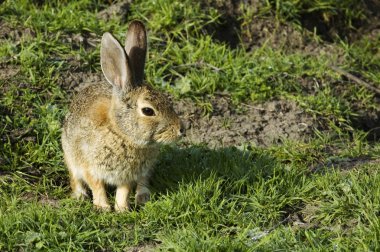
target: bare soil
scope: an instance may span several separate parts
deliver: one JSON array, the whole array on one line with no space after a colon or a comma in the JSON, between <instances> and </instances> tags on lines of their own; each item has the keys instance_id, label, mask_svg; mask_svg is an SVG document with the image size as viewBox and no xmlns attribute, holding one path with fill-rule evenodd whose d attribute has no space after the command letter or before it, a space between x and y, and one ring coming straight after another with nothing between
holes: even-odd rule
<instances>
[{"instance_id":1,"label":"bare soil","mask_svg":"<svg viewBox=\"0 0 380 252\"><path fill-rule=\"evenodd\" d=\"M280 144L287 140L292 140L296 141L308 139L313 133L313 129L318 127L316 120L302 110L295 102L282 99L268 101L260 104L247 104L233 105L228 96L219 94L210 99L213 110L208 116L202 116L202 108L189 99L184 99L176 102L176 109L185 120L187 128L187 134L186 141L193 143L204 143L213 148L218 147L237 146L247 144L257 146L268 146Z\"/></svg>"},{"instance_id":2,"label":"bare soil","mask_svg":"<svg viewBox=\"0 0 380 252\"><path fill-rule=\"evenodd\" d=\"M32 29L28 28L16 28L18 29L13 28L8 24L4 21L0 20L0 42L4 40L9 40L13 41L17 44L19 44L22 38L35 37L35 33Z\"/></svg>"}]
</instances>

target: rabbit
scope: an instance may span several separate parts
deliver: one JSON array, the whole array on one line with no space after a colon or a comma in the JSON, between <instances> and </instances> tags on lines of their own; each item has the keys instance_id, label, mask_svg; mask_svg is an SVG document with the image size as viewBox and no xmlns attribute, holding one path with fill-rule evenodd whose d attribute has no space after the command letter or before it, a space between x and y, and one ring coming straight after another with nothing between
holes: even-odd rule
<instances>
[{"instance_id":1,"label":"rabbit","mask_svg":"<svg viewBox=\"0 0 380 252\"><path fill-rule=\"evenodd\" d=\"M158 156L160 144L164 144L174 142L184 135L185 130L183 124L174 110L171 102L164 94L155 90L148 84L144 82L144 68L147 49L147 37L145 28L142 22L135 20L129 24L124 49L120 44L110 33L106 32L102 35L100 54L102 71L105 77L106 81L88 86L81 91L73 98L63 125L61 141L66 165L69 171L70 181L73 197L79 199L87 196L87 185L92 192L93 203L98 209L111 210L106 194L105 185L111 185L116 186L116 192L114 210L121 212L130 209L129 197L132 190L136 187L135 201L137 205L142 205L150 199L150 191L148 187L149 178Z\"/></svg>"}]
</instances>

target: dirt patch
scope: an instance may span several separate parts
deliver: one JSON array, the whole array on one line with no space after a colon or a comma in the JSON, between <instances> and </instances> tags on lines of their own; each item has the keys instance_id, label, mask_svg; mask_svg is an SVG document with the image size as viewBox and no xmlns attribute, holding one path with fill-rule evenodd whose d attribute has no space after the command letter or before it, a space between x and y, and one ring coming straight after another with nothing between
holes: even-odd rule
<instances>
[{"instance_id":1,"label":"dirt patch","mask_svg":"<svg viewBox=\"0 0 380 252\"><path fill-rule=\"evenodd\" d=\"M380 159L374 159L370 157L366 156L360 156L362 157L348 158L335 158L330 160L325 163L323 163L310 167L310 171L313 173L317 173L318 172L323 171L324 168L332 168L340 170L342 173L348 171L352 170L361 166L368 165L380 164Z\"/></svg>"},{"instance_id":2,"label":"dirt patch","mask_svg":"<svg viewBox=\"0 0 380 252\"><path fill-rule=\"evenodd\" d=\"M364 0L359 2L350 8L355 15L348 13L346 9L338 9L334 10L322 9L313 9L308 8L308 4L304 5L304 9L303 13L300 13L300 21L303 28L313 31L325 41L333 42L337 39L341 39L346 40L350 43L362 38L362 37L372 33L373 30L378 30L380 27L380 17L379 13L380 9L380 2L376 0Z\"/></svg>"},{"instance_id":3,"label":"dirt patch","mask_svg":"<svg viewBox=\"0 0 380 252\"><path fill-rule=\"evenodd\" d=\"M279 23L272 19L255 18L251 23L245 25L242 31L242 41L247 49L248 50L254 50L266 45L276 49L281 49L289 53L300 52L311 55L331 55L338 54L342 56L343 52L340 48L328 43L318 43L310 32L306 30L302 31L289 24Z\"/></svg>"},{"instance_id":4,"label":"dirt patch","mask_svg":"<svg viewBox=\"0 0 380 252\"><path fill-rule=\"evenodd\" d=\"M43 205L48 205L52 207L57 208L59 207L59 200L53 198L47 195L40 195L38 198L38 203L39 203Z\"/></svg>"},{"instance_id":5,"label":"dirt patch","mask_svg":"<svg viewBox=\"0 0 380 252\"><path fill-rule=\"evenodd\" d=\"M133 247L126 248L125 251L132 252L152 252L157 250L158 244L153 242L149 242Z\"/></svg>"},{"instance_id":6,"label":"dirt patch","mask_svg":"<svg viewBox=\"0 0 380 252\"><path fill-rule=\"evenodd\" d=\"M100 44L101 38L96 34L91 32L83 31L82 33L78 33L62 34L61 37L62 42L66 43L71 45L73 49L77 50L82 47L86 49L92 48L96 48L97 45Z\"/></svg>"},{"instance_id":7,"label":"dirt patch","mask_svg":"<svg viewBox=\"0 0 380 252\"><path fill-rule=\"evenodd\" d=\"M97 13L97 17L106 21L109 21L111 18L116 17L120 18L120 19L123 24L126 20L128 11L129 11L129 7L132 2L132 0L125 0L121 1L118 1L106 8Z\"/></svg>"},{"instance_id":8,"label":"dirt patch","mask_svg":"<svg viewBox=\"0 0 380 252\"><path fill-rule=\"evenodd\" d=\"M305 54L318 55L338 55L337 60L334 59L335 64L340 65L344 60L345 54L341 47L334 45L334 42L344 40L350 43L362 39L363 37L372 38L377 38L380 33L380 2L373 0L364 0L354 8L363 14L357 13L356 17L352 16L345 12L345 9L337 9L332 11L326 10L315 10L307 7L308 3L298 3L304 7L299 14L299 25L293 20L276 19L274 1L271 2L258 0L235 0L219 1L203 0L202 5L207 8L216 8L221 15L218 20L218 24L213 24L205 27L206 32L212 35L215 40L228 44L232 49L242 45L248 52L264 46L276 49L281 49L285 52L290 53L299 52Z\"/></svg>"},{"instance_id":9,"label":"dirt patch","mask_svg":"<svg viewBox=\"0 0 380 252\"><path fill-rule=\"evenodd\" d=\"M231 48L235 48L239 45L240 41L239 35L241 32L240 28L241 24L239 17L239 12L240 0L215 1L209 0L203 0L201 3L201 7L205 8L209 8L211 7L216 8L221 15L220 15L218 24L206 25L205 29L207 33L211 34L215 40L228 44Z\"/></svg>"},{"instance_id":10,"label":"dirt patch","mask_svg":"<svg viewBox=\"0 0 380 252\"><path fill-rule=\"evenodd\" d=\"M371 109L367 109L365 110L361 109L356 112L358 116L357 116L352 119L352 123L355 128L360 129L368 133L367 138L367 140L372 141L378 141L380 138L380 109L378 108L373 108ZM380 104L380 98L375 97L376 104Z\"/></svg>"},{"instance_id":11,"label":"dirt patch","mask_svg":"<svg viewBox=\"0 0 380 252\"><path fill-rule=\"evenodd\" d=\"M380 17L378 16L374 16L370 18L369 19L368 24L369 25L360 27L356 32L352 32L350 35L350 37L351 41L355 41L360 39L365 36L366 37L369 39L377 39L380 35ZM378 14L380 11L380 2L378 7Z\"/></svg>"},{"instance_id":12,"label":"dirt patch","mask_svg":"<svg viewBox=\"0 0 380 252\"><path fill-rule=\"evenodd\" d=\"M52 207L55 208L59 207L59 200L57 199L55 199L45 194L37 194L33 192L25 192L21 197L22 200L30 202L36 202L42 205L47 205Z\"/></svg>"},{"instance_id":13,"label":"dirt patch","mask_svg":"<svg viewBox=\"0 0 380 252\"><path fill-rule=\"evenodd\" d=\"M339 9L339 5L342 8L348 8L342 4L337 4L335 10L312 8L309 3L298 3L300 10L298 21L303 29L296 28L291 22L297 22L292 19L292 15L286 18L286 12L276 18L276 4L272 1L250 0L233 0L220 1L202 0L202 6L216 8L221 15L219 19L219 26L213 26L208 30L217 40L226 42L234 49L241 39L248 49L260 46L265 43L274 48L281 46L287 50L298 49L305 47L312 47L313 51L325 46L325 43L316 43L314 36L316 35L325 42L333 42L339 38L352 42L380 29L380 2L373 0L366 0L359 3L353 7L353 11L357 11L356 16L346 12L346 9Z\"/></svg>"},{"instance_id":14,"label":"dirt patch","mask_svg":"<svg viewBox=\"0 0 380 252\"><path fill-rule=\"evenodd\" d=\"M105 80L102 73L100 72L95 73L89 72L82 72L68 71L65 73L61 74L58 83L62 88L68 92L78 91L89 85L100 82Z\"/></svg>"},{"instance_id":15,"label":"dirt patch","mask_svg":"<svg viewBox=\"0 0 380 252\"><path fill-rule=\"evenodd\" d=\"M17 27L15 28L10 25L4 21L0 21L0 41L5 40L9 40L13 41L18 42L23 38L33 38L37 35L36 34L31 28L23 28Z\"/></svg>"},{"instance_id":16,"label":"dirt patch","mask_svg":"<svg viewBox=\"0 0 380 252\"><path fill-rule=\"evenodd\" d=\"M207 7L212 7L217 9L221 14L219 24L206 27L207 32L213 36L215 40L227 43L232 48L238 47L240 41L247 51L254 50L263 46L268 46L274 49L281 49L288 53L299 52L316 55L325 54L329 55L338 53L342 55L341 49L328 43L318 43L312 31L306 29L302 30L289 23L280 22L275 18L273 13L268 10L266 16L261 13L269 7L264 1L256 0L247 0L243 1L239 0L217 1L204 0L203 5ZM245 14L249 8L251 20L242 18Z\"/></svg>"},{"instance_id":17,"label":"dirt patch","mask_svg":"<svg viewBox=\"0 0 380 252\"><path fill-rule=\"evenodd\" d=\"M187 134L186 141L193 143L204 143L212 148L216 147L237 146L244 144L248 144L258 146L268 146L280 144L287 140L307 140L313 133L313 128L317 128L317 123L311 116L306 113L293 101L281 100L274 100L265 102L261 104L247 104L240 106L234 106L228 96L218 95L210 99L214 110L207 116L202 116L202 108L189 99L180 100L176 102L175 108L184 119L187 127Z\"/></svg>"},{"instance_id":18,"label":"dirt patch","mask_svg":"<svg viewBox=\"0 0 380 252\"><path fill-rule=\"evenodd\" d=\"M20 71L20 67L15 65L5 64L0 64L0 81L6 81L17 75Z\"/></svg>"}]
</instances>

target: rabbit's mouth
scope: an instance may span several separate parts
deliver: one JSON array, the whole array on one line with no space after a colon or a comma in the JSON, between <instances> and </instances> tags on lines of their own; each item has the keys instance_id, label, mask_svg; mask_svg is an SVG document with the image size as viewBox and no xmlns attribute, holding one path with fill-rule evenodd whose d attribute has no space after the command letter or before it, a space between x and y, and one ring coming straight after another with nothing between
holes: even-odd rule
<instances>
[{"instance_id":1,"label":"rabbit's mouth","mask_svg":"<svg viewBox=\"0 0 380 252\"><path fill-rule=\"evenodd\" d=\"M158 133L154 135L154 139L157 143L168 144L175 142L179 139L179 136L173 132L169 130L165 131Z\"/></svg>"}]
</instances>

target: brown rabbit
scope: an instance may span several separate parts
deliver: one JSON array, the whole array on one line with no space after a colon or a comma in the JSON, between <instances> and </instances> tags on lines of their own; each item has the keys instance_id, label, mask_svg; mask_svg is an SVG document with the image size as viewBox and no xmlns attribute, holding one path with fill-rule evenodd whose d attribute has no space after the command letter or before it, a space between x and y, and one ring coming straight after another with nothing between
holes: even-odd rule
<instances>
[{"instance_id":1,"label":"brown rabbit","mask_svg":"<svg viewBox=\"0 0 380 252\"><path fill-rule=\"evenodd\" d=\"M100 55L102 71L108 83L99 83L89 86L81 91L73 100L63 126L62 143L66 165L69 171L74 198L82 198L87 196L85 184L91 189L95 206L104 209L110 209L106 194L105 185L107 184L116 186L115 211L123 211L129 209L128 199L132 188L136 185L136 204L142 204L149 200L151 191L147 188L150 173L156 161L159 151L159 144L172 142L182 136L184 132L180 119L174 111L170 102L163 94L153 89L147 84L143 83L144 69L147 47L146 33L144 25L138 21L133 21L129 26L124 49L110 33L105 33L102 38Z\"/></svg>"}]
</instances>

